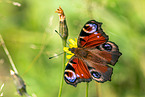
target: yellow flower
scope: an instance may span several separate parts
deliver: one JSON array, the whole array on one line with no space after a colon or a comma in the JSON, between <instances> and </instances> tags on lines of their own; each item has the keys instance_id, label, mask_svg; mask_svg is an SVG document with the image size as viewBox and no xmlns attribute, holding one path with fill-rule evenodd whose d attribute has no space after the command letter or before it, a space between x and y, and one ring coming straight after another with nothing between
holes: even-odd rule
<instances>
[{"instance_id":1,"label":"yellow flower","mask_svg":"<svg viewBox=\"0 0 145 97\"><path fill-rule=\"evenodd\" d=\"M68 60L69 59L75 54L70 51L69 52L69 48L77 48L77 39L75 37L75 40L71 39L69 39L70 45L69 43L69 47L64 47L63 49L66 53L70 54L66 56Z\"/></svg>"},{"instance_id":2,"label":"yellow flower","mask_svg":"<svg viewBox=\"0 0 145 97\"><path fill-rule=\"evenodd\" d=\"M77 39L75 37L75 40L71 39L69 39L70 44L69 45L70 48L77 48Z\"/></svg>"}]
</instances>

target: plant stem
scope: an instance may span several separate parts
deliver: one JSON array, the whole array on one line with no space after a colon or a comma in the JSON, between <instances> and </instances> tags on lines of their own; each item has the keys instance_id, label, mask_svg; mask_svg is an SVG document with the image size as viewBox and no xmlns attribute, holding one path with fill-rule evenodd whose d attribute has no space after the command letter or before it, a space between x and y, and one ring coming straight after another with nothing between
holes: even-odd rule
<instances>
[{"instance_id":1,"label":"plant stem","mask_svg":"<svg viewBox=\"0 0 145 97\"><path fill-rule=\"evenodd\" d=\"M86 82L86 97L88 97L88 90L89 84L90 83Z\"/></svg>"},{"instance_id":2,"label":"plant stem","mask_svg":"<svg viewBox=\"0 0 145 97\"><path fill-rule=\"evenodd\" d=\"M6 54L7 55L13 69L16 74L18 74L18 72L13 61L11 56L10 55L8 50L2 37L0 33L0 41L3 48Z\"/></svg>"},{"instance_id":3,"label":"plant stem","mask_svg":"<svg viewBox=\"0 0 145 97\"><path fill-rule=\"evenodd\" d=\"M66 52L64 52L63 57L63 61L62 74L60 86L59 90L59 94L58 97L61 97L62 91L63 82L64 74L65 67L66 59ZM63 47L66 47L66 40L63 40Z\"/></svg>"}]
</instances>

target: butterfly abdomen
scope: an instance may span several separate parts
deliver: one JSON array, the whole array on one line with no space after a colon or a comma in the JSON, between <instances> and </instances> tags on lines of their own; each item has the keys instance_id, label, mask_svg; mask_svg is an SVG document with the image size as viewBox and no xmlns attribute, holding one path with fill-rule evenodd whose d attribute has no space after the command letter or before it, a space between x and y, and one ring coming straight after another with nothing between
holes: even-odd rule
<instances>
[{"instance_id":1,"label":"butterfly abdomen","mask_svg":"<svg viewBox=\"0 0 145 97\"><path fill-rule=\"evenodd\" d=\"M70 51L75 54L75 56L83 59L88 60L92 62L99 63L103 64L104 63L100 56L99 56L96 54L94 54L98 52L96 50L95 53L88 50L89 49L81 48L71 48Z\"/></svg>"}]
</instances>

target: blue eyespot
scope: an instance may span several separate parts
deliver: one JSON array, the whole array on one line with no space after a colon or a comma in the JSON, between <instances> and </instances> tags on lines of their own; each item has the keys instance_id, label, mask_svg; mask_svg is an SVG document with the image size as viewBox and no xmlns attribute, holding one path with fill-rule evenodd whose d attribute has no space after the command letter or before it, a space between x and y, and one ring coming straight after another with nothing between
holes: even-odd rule
<instances>
[{"instance_id":1,"label":"blue eyespot","mask_svg":"<svg viewBox=\"0 0 145 97\"><path fill-rule=\"evenodd\" d=\"M93 26L97 31L98 27L96 24L93 24Z\"/></svg>"},{"instance_id":2,"label":"blue eyespot","mask_svg":"<svg viewBox=\"0 0 145 97\"><path fill-rule=\"evenodd\" d=\"M73 82L71 83L75 82L77 77L76 76L74 72L70 70L68 71L69 70L65 70L64 77L64 78L70 82Z\"/></svg>"},{"instance_id":3,"label":"blue eyespot","mask_svg":"<svg viewBox=\"0 0 145 97\"><path fill-rule=\"evenodd\" d=\"M105 43L104 45L103 43L103 48L108 51L111 51L112 50L112 46L109 44Z\"/></svg>"},{"instance_id":4,"label":"blue eyespot","mask_svg":"<svg viewBox=\"0 0 145 97\"><path fill-rule=\"evenodd\" d=\"M99 79L101 76L101 74L97 72L93 71L91 73L92 76Z\"/></svg>"},{"instance_id":5,"label":"blue eyespot","mask_svg":"<svg viewBox=\"0 0 145 97\"><path fill-rule=\"evenodd\" d=\"M91 26L91 30L87 33L92 33L96 31L98 27L97 26L96 24L88 24L90 28ZM96 34L96 33L95 32L95 34Z\"/></svg>"}]
</instances>

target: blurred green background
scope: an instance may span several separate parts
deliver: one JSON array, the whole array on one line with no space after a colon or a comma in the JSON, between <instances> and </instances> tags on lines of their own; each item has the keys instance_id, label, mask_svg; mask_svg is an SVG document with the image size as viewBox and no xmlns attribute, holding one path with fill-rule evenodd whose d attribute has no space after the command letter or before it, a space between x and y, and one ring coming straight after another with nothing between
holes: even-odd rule
<instances>
[{"instance_id":1,"label":"blurred green background","mask_svg":"<svg viewBox=\"0 0 145 97\"><path fill-rule=\"evenodd\" d=\"M145 97L145 35L145 0L0 0L0 32L4 39L6 45L18 70L20 76L24 79L27 86L27 90L30 95L34 97L57 97L61 80L62 62L62 56L49 60L48 58L54 55L62 52L62 44L61 39L55 32L55 30L58 30L59 21L58 16L54 11L60 6L62 7L65 13L69 30L69 38L77 38L80 31L85 23L89 20L94 19L98 21L103 23L102 27L111 40L115 42L119 47L120 51L123 55L120 57L119 62L115 65L112 77L112 81L101 84L100 83L98 89L95 81L91 81L89 84L89 97L96 97L98 90L100 97ZM11 68L10 63L1 45L0 46L0 86L4 83L5 85L0 93L3 92L4 97L20 97L17 93L12 79L10 76L9 72ZM72 86L68 85L64 82L62 94L62 97L85 97L85 83L79 83L76 88ZM17 2L21 4L21 6L18 6L13 3Z\"/></svg>"}]
</instances>

